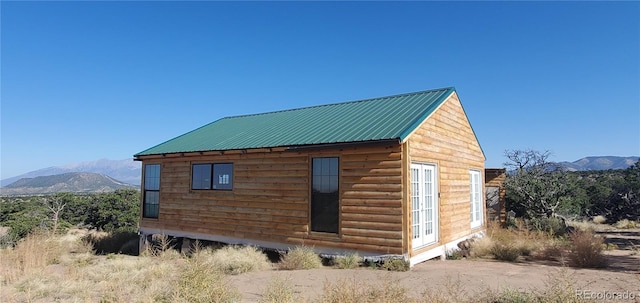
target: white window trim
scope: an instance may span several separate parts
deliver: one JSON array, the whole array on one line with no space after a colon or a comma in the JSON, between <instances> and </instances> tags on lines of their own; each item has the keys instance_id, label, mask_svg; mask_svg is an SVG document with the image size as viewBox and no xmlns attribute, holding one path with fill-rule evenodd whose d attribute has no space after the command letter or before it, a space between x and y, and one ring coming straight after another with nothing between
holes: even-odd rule
<instances>
[{"instance_id":1,"label":"white window trim","mask_svg":"<svg viewBox=\"0 0 640 303\"><path fill-rule=\"evenodd\" d=\"M470 180L470 204L471 208L470 217L471 221L470 225L472 229L482 226L484 218L483 209L483 205L482 192L483 190L481 173L477 170L469 170ZM475 215L479 215L476 217Z\"/></svg>"}]
</instances>

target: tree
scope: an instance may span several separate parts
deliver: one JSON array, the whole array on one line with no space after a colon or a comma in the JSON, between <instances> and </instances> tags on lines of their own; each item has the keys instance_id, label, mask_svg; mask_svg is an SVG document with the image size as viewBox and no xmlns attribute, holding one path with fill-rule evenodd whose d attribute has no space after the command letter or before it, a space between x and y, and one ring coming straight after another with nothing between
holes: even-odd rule
<instances>
[{"instance_id":1,"label":"tree","mask_svg":"<svg viewBox=\"0 0 640 303\"><path fill-rule=\"evenodd\" d=\"M60 215L63 210L66 206L66 201L65 196L70 194L57 194L52 196L43 197L43 203L47 209L51 212L51 219L53 223L52 232L54 235L57 231L59 222Z\"/></svg>"},{"instance_id":2,"label":"tree","mask_svg":"<svg viewBox=\"0 0 640 303\"><path fill-rule=\"evenodd\" d=\"M549 218L558 216L558 211L563 201L570 197L572 190L571 185L572 183L567 173L559 165L547 161L551 153L548 151L541 152L532 150L506 150L505 155L510 162L505 163L508 173L505 183L505 187L515 208L520 210L525 217L530 218Z\"/></svg>"}]
</instances>

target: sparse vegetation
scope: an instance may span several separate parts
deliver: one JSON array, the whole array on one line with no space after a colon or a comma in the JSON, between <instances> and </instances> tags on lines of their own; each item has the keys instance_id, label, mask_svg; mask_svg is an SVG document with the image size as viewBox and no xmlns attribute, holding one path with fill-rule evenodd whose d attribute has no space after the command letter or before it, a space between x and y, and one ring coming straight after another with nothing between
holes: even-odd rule
<instances>
[{"instance_id":1,"label":"sparse vegetation","mask_svg":"<svg viewBox=\"0 0 640 303\"><path fill-rule=\"evenodd\" d=\"M407 289L401 286L399 282L386 278L378 283L367 283L354 279L343 279L333 282L325 282L323 292L318 301L326 303L354 303L359 302L372 303L376 302L385 303L390 303L399 302L397 303L411 302L412 300L407 293Z\"/></svg>"},{"instance_id":2,"label":"sparse vegetation","mask_svg":"<svg viewBox=\"0 0 640 303\"><path fill-rule=\"evenodd\" d=\"M410 268L409 264L406 260L400 259L388 259L383 262L383 263L381 267L383 270L394 271L408 271Z\"/></svg>"},{"instance_id":3,"label":"sparse vegetation","mask_svg":"<svg viewBox=\"0 0 640 303\"><path fill-rule=\"evenodd\" d=\"M362 258L356 253L346 255L342 256L337 256L334 260L334 264L336 268L341 269L351 269L359 267L362 260Z\"/></svg>"},{"instance_id":4,"label":"sparse vegetation","mask_svg":"<svg viewBox=\"0 0 640 303\"><path fill-rule=\"evenodd\" d=\"M595 235L590 231L576 231L570 235L571 243L571 250L569 255L570 265L577 267L582 267L597 268L605 266L605 260L603 254L604 242L603 238Z\"/></svg>"},{"instance_id":5,"label":"sparse vegetation","mask_svg":"<svg viewBox=\"0 0 640 303\"><path fill-rule=\"evenodd\" d=\"M283 270L304 270L318 268L322 267L322 262L321 258L317 255L311 247L303 246L298 246L288 251L279 264L279 268Z\"/></svg>"},{"instance_id":6,"label":"sparse vegetation","mask_svg":"<svg viewBox=\"0 0 640 303\"><path fill-rule=\"evenodd\" d=\"M262 295L261 303L296 303L303 302L303 299L298 295L296 293L292 286L293 282L289 279L284 279L276 277L269 283L263 292Z\"/></svg>"},{"instance_id":7,"label":"sparse vegetation","mask_svg":"<svg viewBox=\"0 0 640 303\"><path fill-rule=\"evenodd\" d=\"M211 261L218 270L226 274L230 274L234 275L252 271L258 271L270 269L271 265L266 255L256 248L251 246L226 246L220 249L214 250L211 253Z\"/></svg>"},{"instance_id":8,"label":"sparse vegetation","mask_svg":"<svg viewBox=\"0 0 640 303\"><path fill-rule=\"evenodd\" d=\"M496 243L492 248L491 252L495 258L499 260L512 262L516 261L521 254L521 250L513 244L508 244Z\"/></svg>"},{"instance_id":9,"label":"sparse vegetation","mask_svg":"<svg viewBox=\"0 0 640 303\"><path fill-rule=\"evenodd\" d=\"M270 270L264 267L240 265L228 267L229 263L237 262L243 265L249 259L265 260L263 254L254 248L229 246L215 249L196 246L190 256L179 254L165 241L164 250L149 251L138 257L117 254L95 255L92 244L81 239L87 238L87 231L72 229L66 235L50 236L46 233L34 233L20 240L14 247L0 249L0 274L3 291L0 299L4 302L43 302L50 301L73 302L81 301L94 302L236 302L241 300L240 292L231 282L230 274L249 269L256 270ZM270 281L262 290L261 302L475 302L582 302L575 295L576 285L568 270L563 268L550 274L544 287L529 290L525 292L507 288L495 289L471 290L459 279L449 279L440 284L431 284L419 294L409 291L395 275L402 274L389 272L385 278L367 281L354 277L324 282L324 287L315 299L302 296L297 292L296 283L289 278L277 278ZM572 251L597 251L603 248L602 239L589 232L575 232L572 236ZM384 269L409 268L403 260L390 260L383 265ZM509 239L505 231L491 231L487 233L502 241ZM311 249L302 247L291 251L305 251L305 256L313 255L319 263L319 258ZM559 240L537 250L567 246ZM479 239L473 242L474 247L484 240ZM538 237L534 232L527 237ZM65 272L62 281L59 272Z\"/></svg>"},{"instance_id":10,"label":"sparse vegetation","mask_svg":"<svg viewBox=\"0 0 640 303\"><path fill-rule=\"evenodd\" d=\"M598 216L594 216L592 220L594 222L592 223L601 224L605 224L607 220L606 217L605 217L601 215L596 215Z\"/></svg>"}]
</instances>

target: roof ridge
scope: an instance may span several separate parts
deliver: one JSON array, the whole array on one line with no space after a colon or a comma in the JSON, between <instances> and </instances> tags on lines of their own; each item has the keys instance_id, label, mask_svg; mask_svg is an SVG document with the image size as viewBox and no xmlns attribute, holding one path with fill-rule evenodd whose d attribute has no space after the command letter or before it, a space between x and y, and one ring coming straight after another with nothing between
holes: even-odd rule
<instances>
[{"instance_id":1,"label":"roof ridge","mask_svg":"<svg viewBox=\"0 0 640 303\"><path fill-rule=\"evenodd\" d=\"M279 113L296 111L314 108L326 107L331 106L356 103L367 102L377 100L395 98L403 96L415 95L434 92L437 91L455 90L454 86L440 88L406 93L390 95L381 97L368 98L366 99L338 102L326 104L315 105L297 108L286 109L267 112L240 115L223 117L213 122L221 120L240 118L258 116Z\"/></svg>"}]
</instances>

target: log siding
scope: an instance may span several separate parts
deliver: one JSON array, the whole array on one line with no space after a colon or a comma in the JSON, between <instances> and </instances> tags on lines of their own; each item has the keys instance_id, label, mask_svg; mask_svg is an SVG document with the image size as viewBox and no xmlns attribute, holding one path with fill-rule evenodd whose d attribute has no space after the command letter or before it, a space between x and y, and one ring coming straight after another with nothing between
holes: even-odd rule
<instances>
[{"instance_id":1,"label":"log siding","mask_svg":"<svg viewBox=\"0 0 640 303\"><path fill-rule=\"evenodd\" d=\"M484 228L484 224L478 228L472 230L470 226L471 216L469 170L483 170L485 158L460 102L455 92L428 118L421 125L409 138L405 144L407 146L409 159L404 163L409 166L411 162L431 163L436 165L439 197L439 237L437 242L427 247L422 247L410 252L410 256L424 252L435 246L450 242L468 235ZM407 192L407 200L411 197L409 183L404 182ZM410 201L406 201L405 212L410 212ZM408 227L408 234L411 234L411 223ZM408 181L410 177L405 171L405 177ZM405 216L408 221L410 216ZM409 242L408 247L412 247Z\"/></svg>"},{"instance_id":2,"label":"log siding","mask_svg":"<svg viewBox=\"0 0 640 303\"><path fill-rule=\"evenodd\" d=\"M211 155L157 158L152 161L162 164L159 219L141 218L140 226L152 229L216 235L281 243L293 246L302 244L333 248L351 249L376 253L403 254L402 187L402 154L400 145L384 145L302 151L266 151ZM338 157L340 162L340 193L339 235L311 232L309 223L310 200L311 160L315 157ZM210 190L192 190L190 185L192 164L198 163L233 163L233 189L224 191Z\"/></svg>"}]
</instances>

